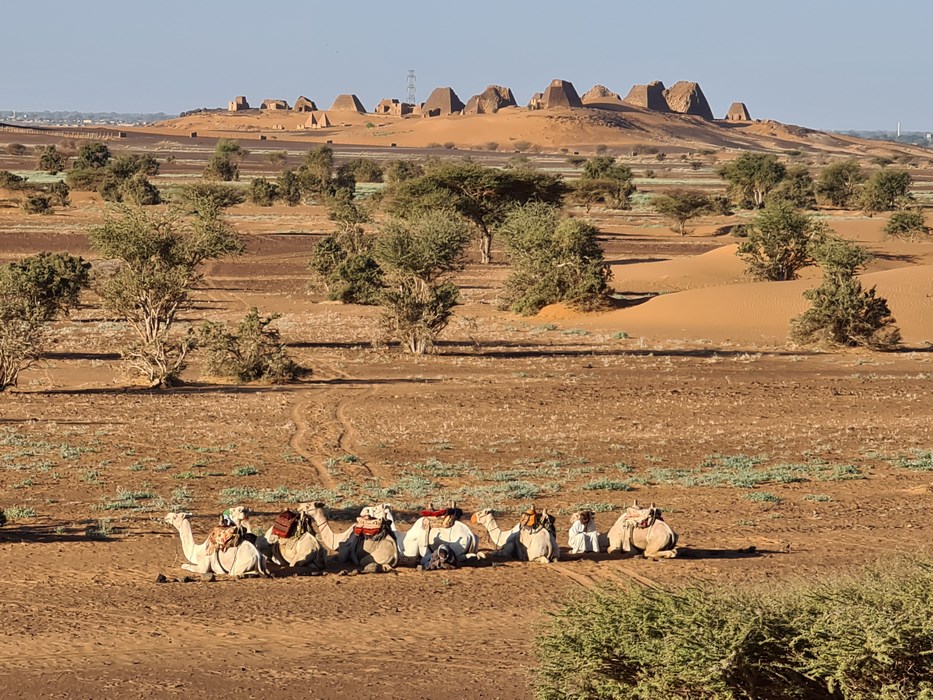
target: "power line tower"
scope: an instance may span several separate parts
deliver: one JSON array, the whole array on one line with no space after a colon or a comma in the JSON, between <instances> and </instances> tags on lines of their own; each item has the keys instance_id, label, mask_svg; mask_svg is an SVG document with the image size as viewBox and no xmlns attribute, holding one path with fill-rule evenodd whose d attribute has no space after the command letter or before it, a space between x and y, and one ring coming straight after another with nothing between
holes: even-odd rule
<instances>
[{"instance_id":1,"label":"power line tower","mask_svg":"<svg viewBox=\"0 0 933 700\"><path fill-rule=\"evenodd\" d=\"M410 69L408 72L407 81L407 99L408 103L413 105L416 104L416 80L415 71Z\"/></svg>"}]
</instances>

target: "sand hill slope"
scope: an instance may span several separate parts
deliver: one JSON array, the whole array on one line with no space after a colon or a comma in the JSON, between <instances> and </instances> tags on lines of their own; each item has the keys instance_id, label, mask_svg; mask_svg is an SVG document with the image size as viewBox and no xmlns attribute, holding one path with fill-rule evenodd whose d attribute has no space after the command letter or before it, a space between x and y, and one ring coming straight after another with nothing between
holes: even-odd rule
<instances>
[{"instance_id":1,"label":"sand hill slope","mask_svg":"<svg viewBox=\"0 0 933 700\"><path fill-rule=\"evenodd\" d=\"M696 338L743 343L782 343L787 340L791 319L803 312L809 305L802 292L817 285L817 279L803 279L787 282L750 282L698 288L657 296L641 304L600 314L576 314L559 305L542 309L541 320L558 320L564 326L607 332L626 332L632 335L673 339ZM860 279L866 288L876 286L878 293L887 299L908 346L921 346L933 341L933 265L917 265L861 275ZM724 255L724 248L708 254L715 262L694 266L698 272L707 274L710 281L717 274L726 274L727 265L717 257ZM683 264L682 269L693 275L690 265ZM667 263L650 263L645 265L663 265ZM687 261L669 261L673 264Z\"/></svg>"},{"instance_id":2,"label":"sand hill slope","mask_svg":"<svg viewBox=\"0 0 933 700\"><path fill-rule=\"evenodd\" d=\"M515 143L525 142L546 150L569 149L590 150L599 145L620 149L646 144L692 149L708 147L742 150L753 149L777 151L791 149L853 155L909 154L928 156L924 149L826 133L769 121L755 122L710 121L691 115L657 112L622 103L581 108L559 108L531 111L518 107L509 107L492 114L449 115L426 119L415 116L401 117L350 112L330 112L334 127L310 132L302 128L304 120L290 112L252 110L234 113L223 111L197 113L159 123L142 131L176 136L196 131L200 136L256 138L263 134L275 139L375 146L425 147L430 144L453 143L459 148L482 147L494 142L499 150L512 150Z\"/></svg>"}]
</instances>

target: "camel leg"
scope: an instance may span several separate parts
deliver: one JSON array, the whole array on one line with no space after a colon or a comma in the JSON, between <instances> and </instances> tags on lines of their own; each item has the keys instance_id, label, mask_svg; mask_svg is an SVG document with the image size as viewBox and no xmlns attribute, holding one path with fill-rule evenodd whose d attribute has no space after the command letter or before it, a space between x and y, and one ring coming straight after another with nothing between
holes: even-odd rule
<instances>
[{"instance_id":1,"label":"camel leg","mask_svg":"<svg viewBox=\"0 0 933 700\"><path fill-rule=\"evenodd\" d=\"M198 572L197 567L193 564L189 563L185 563L181 565L181 569L191 572Z\"/></svg>"}]
</instances>

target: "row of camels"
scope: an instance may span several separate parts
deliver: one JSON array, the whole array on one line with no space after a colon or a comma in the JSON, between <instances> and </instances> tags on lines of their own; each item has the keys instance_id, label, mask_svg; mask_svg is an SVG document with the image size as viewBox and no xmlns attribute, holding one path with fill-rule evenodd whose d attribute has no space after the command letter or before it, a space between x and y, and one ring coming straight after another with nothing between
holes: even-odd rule
<instances>
[{"instance_id":1,"label":"row of camels","mask_svg":"<svg viewBox=\"0 0 933 700\"><path fill-rule=\"evenodd\" d=\"M390 504L365 507L352 527L339 531L332 527L322 503L300 503L294 511L286 511L262 534L252 533L249 508L239 505L224 512L219 526L200 545L194 540L189 513L168 513L164 520L178 531L186 561L183 569L200 574L223 574L232 576L269 575L268 564L308 571L324 571L331 554L341 563L362 567L393 568L405 564L425 569L450 568L488 557L546 563L560 558L554 515L530 508L511 529L500 528L491 509L476 511L470 521L484 529L494 551L480 552L480 539L462 519L462 511L454 508L423 512L408 530L399 530ZM644 508L635 503L624 510L607 533L598 532L592 512L583 510L572 515L568 535L570 554L623 552L655 559L676 557L677 535L663 519L661 511L653 504Z\"/></svg>"}]
</instances>

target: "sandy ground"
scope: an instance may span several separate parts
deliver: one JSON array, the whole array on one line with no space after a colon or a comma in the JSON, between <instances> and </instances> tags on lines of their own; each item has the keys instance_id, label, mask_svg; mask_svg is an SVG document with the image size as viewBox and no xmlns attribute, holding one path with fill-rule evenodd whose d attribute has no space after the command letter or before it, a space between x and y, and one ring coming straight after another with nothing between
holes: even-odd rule
<instances>
[{"instance_id":1,"label":"sandy ground","mask_svg":"<svg viewBox=\"0 0 933 700\"><path fill-rule=\"evenodd\" d=\"M889 298L908 345L900 353L828 352L793 346L786 341L787 320L802 308L800 293L818 278L778 284L749 283L734 255L735 238L711 234L729 221L703 221L684 239L647 213L594 211L617 288L635 301L603 314L583 315L555 306L527 319L497 311L494 303L508 267L470 263L458 277L465 300L434 356L413 358L370 342L380 335L375 310L327 303L306 291L308 254L328 224L321 209L239 206L230 219L248 238L248 255L212 264L187 321L239 319L251 305L283 315L277 323L297 359L314 370L310 379L285 387L235 386L204 376L197 356L177 390L138 391L120 371L119 348L128 336L87 296L86 305L59 326L44 362L23 375L19 389L0 395L0 504L14 518L0 530L0 610L8 653L0 654L0 697L173 697L214 694L242 698L313 692L319 698L526 698L533 661L533 636L560 602L602 584L655 585L702 580L780 586L926 546L933 521L933 477L922 455L933 451L932 246L885 241L882 220L825 211L831 227L877 253L863 279ZM343 575L335 564L324 577L281 576L270 580L156 583L157 574L180 579L180 542L161 517L171 509L192 511L195 533L205 535L219 512L235 502L252 506L262 527L299 498L324 499L343 522L361 505L389 500L409 523L420 506L455 499L467 511L493 506L508 523L531 501L557 512L562 545L572 511L590 506L602 530L631 499L658 503L682 540L681 557L661 563L607 556L543 566L511 563L446 572ZM0 258L7 260L50 248L89 255L85 231L103 216L97 196L76 195L73 208L39 219L0 207ZM178 163L159 177L170 183L195 165Z\"/></svg>"}]
</instances>

